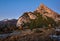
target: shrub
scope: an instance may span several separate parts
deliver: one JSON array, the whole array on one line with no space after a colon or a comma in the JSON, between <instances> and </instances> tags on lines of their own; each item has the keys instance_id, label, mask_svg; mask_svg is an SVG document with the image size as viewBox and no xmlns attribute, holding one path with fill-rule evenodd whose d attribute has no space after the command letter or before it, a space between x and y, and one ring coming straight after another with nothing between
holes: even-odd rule
<instances>
[{"instance_id":1,"label":"shrub","mask_svg":"<svg viewBox=\"0 0 60 41\"><path fill-rule=\"evenodd\" d=\"M56 22L54 21L55 20L49 17L46 16L46 18L44 18L42 14L38 13L33 14L37 16L37 18L33 20L33 19L30 19L31 22L30 23L26 23L24 26L26 26L29 25L29 28L32 30L33 28L42 28L42 27L46 27L46 28L51 26L51 27L55 27L56 26ZM47 19L46 19L47 18ZM49 25L50 25L50 26Z\"/></svg>"}]
</instances>

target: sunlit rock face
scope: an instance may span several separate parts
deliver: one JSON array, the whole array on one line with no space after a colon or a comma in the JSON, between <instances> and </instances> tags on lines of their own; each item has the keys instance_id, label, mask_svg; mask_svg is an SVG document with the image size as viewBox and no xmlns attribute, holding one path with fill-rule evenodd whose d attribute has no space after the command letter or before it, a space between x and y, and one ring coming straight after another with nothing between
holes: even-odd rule
<instances>
[{"instance_id":1,"label":"sunlit rock face","mask_svg":"<svg viewBox=\"0 0 60 41\"><path fill-rule=\"evenodd\" d=\"M42 4L35 10L38 12L44 15L52 18L56 20L56 21L60 20L60 18L59 16L58 18L59 14L55 12L43 4Z\"/></svg>"},{"instance_id":2,"label":"sunlit rock face","mask_svg":"<svg viewBox=\"0 0 60 41\"><path fill-rule=\"evenodd\" d=\"M22 25L25 25L23 24L29 22L29 18L27 18L23 16L19 18L17 22L17 27L18 27Z\"/></svg>"},{"instance_id":3,"label":"sunlit rock face","mask_svg":"<svg viewBox=\"0 0 60 41\"><path fill-rule=\"evenodd\" d=\"M23 23L30 23L30 19L36 19L37 17L31 12L26 12L28 13L24 13L23 16L20 17L17 22L17 27L21 27L25 24Z\"/></svg>"},{"instance_id":4,"label":"sunlit rock face","mask_svg":"<svg viewBox=\"0 0 60 41\"><path fill-rule=\"evenodd\" d=\"M31 13L28 13L29 18L32 19L36 19L37 17L37 16Z\"/></svg>"},{"instance_id":5,"label":"sunlit rock face","mask_svg":"<svg viewBox=\"0 0 60 41\"><path fill-rule=\"evenodd\" d=\"M52 10L48 8L48 7L43 4L42 4L33 12L26 12L20 17L19 18L17 22L17 27L21 27L25 24L23 23L30 23L31 19L35 20L37 17L38 16L34 15L38 13L43 15L43 17L47 18L46 17L46 16L49 17L53 18L56 22L57 21L60 20L60 15ZM35 13L36 11L37 13Z\"/></svg>"}]
</instances>

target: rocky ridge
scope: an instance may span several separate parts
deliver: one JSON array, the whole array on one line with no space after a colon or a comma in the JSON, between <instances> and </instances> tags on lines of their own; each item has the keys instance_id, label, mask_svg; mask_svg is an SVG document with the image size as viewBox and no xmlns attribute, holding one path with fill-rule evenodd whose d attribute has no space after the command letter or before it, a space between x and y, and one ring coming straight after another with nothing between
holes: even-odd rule
<instances>
[{"instance_id":1,"label":"rocky ridge","mask_svg":"<svg viewBox=\"0 0 60 41\"><path fill-rule=\"evenodd\" d=\"M43 4L42 4L35 10L38 12L44 15L52 18L56 20L56 21L60 20L60 16L59 18L60 15L49 8Z\"/></svg>"},{"instance_id":2,"label":"rocky ridge","mask_svg":"<svg viewBox=\"0 0 60 41\"><path fill-rule=\"evenodd\" d=\"M43 17L47 19L46 16L51 18L55 20L56 21L60 21L60 15L49 8L43 4L42 4L33 12L26 12L20 17L19 18L17 22L17 27L21 27L21 29L25 22L26 23L30 23L30 20L33 19L33 20L37 19L36 12L43 15Z\"/></svg>"},{"instance_id":3,"label":"rocky ridge","mask_svg":"<svg viewBox=\"0 0 60 41\"><path fill-rule=\"evenodd\" d=\"M42 4L33 12L26 12L20 17L19 18L17 22L17 25L13 27L17 28L16 27L16 26L19 27L20 30L16 29L18 30L13 30L12 32L7 35L6 34L4 35L1 34L0 37L1 35L0 40L1 41L53 41L50 36L51 34L55 34L55 27L57 27L56 24L57 26L56 21L59 21L60 17L60 15L52 10L48 8L48 7L43 4ZM24 28L28 28L27 27L31 29L26 29ZM13 22L14 22L14 21L13 20ZM21 30L22 29L24 30ZM1 38L2 38L2 39L1 40ZM54 39L54 41L55 41L55 40Z\"/></svg>"}]
</instances>

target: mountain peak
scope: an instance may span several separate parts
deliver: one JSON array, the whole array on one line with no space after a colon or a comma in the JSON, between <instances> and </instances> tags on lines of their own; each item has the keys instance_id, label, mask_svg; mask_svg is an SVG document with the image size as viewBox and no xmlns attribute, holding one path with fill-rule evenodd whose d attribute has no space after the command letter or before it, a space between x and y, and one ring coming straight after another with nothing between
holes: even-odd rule
<instances>
[{"instance_id":1,"label":"mountain peak","mask_svg":"<svg viewBox=\"0 0 60 41\"><path fill-rule=\"evenodd\" d=\"M42 3L41 2L40 7L44 7L45 5Z\"/></svg>"},{"instance_id":2,"label":"mountain peak","mask_svg":"<svg viewBox=\"0 0 60 41\"><path fill-rule=\"evenodd\" d=\"M53 11L47 7L47 6L42 3L40 5L36 10L36 11L41 13L41 11L46 11L46 10L50 12Z\"/></svg>"},{"instance_id":3,"label":"mountain peak","mask_svg":"<svg viewBox=\"0 0 60 41\"><path fill-rule=\"evenodd\" d=\"M20 29L23 27L20 25L24 25L24 23L30 23L32 19L33 20L35 20L39 18L36 16L41 14L42 16L43 14L43 18L46 17L46 16L51 18L55 20L56 21L60 20L60 17L58 17L58 13L55 12L43 4L42 4L33 12L28 12L23 14L22 17L19 18L17 22L17 27L22 27ZM35 13L35 11L36 11L36 12ZM36 14L37 14L38 15L36 15Z\"/></svg>"},{"instance_id":4,"label":"mountain peak","mask_svg":"<svg viewBox=\"0 0 60 41\"><path fill-rule=\"evenodd\" d=\"M35 11L44 15L52 18L55 19L57 18L59 14L55 12L42 3Z\"/></svg>"}]
</instances>

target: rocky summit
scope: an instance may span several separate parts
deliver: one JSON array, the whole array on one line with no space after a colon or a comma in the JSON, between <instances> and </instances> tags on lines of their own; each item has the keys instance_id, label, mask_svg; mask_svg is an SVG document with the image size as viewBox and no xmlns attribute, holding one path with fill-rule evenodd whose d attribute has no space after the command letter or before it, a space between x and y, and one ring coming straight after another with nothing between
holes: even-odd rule
<instances>
[{"instance_id":1,"label":"rocky summit","mask_svg":"<svg viewBox=\"0 0 60 41\"><path fill-rule=\"evenodd\" d=\"M38 12L44 15L52 18L56 20L56 21L60 20L60 16L59 18L60 15L49 8L43 4L42 4L35 10Z\"/></svg>"},{"instance_id":2,"label":"rocky summit","mask_svg":"<svg viewBox=\"0 0 60 41\"><path fill-rule=\"evenodd\" d=\"M47 6L44 5L44 4L41 4L36 10L32 12L26 12L22 16L18 18L18 20L14 19L13 20L3 20L2 22L0 22L1 25L0 25L0 32L1 34L0 34L0 41L55 41L55 40L58 41L58 40L55 39L59 39L60 40L60 36L59 36L60 35L59 33L60 33L60 15L47 7ZM56 31L58 34L56 34ZM59 37L57 38L57 37ZM58 31L58 32L57 32Z\"/></svg>"},{"instance_id":3,"label":"rocky summit","mask_svg":"<svg viewBox=\"0 0 60 41\"><path fill-rule=\"evenodd\" d=\"M26 23L30 23L32 18L32 20L34 20L38 18L36 15L38 13L42 15L43 17L47 19L47 17L49 17L53 19L55 20L53 21L60 21L60 15L49 8L43 4L42 4L33 12L26 12L20 17L19 18L17 22L17 27L20 27L21 30L25 22Z\"/></svg>"}]
</instances>

